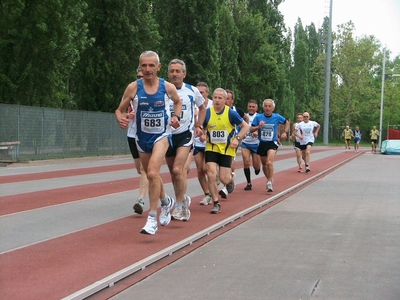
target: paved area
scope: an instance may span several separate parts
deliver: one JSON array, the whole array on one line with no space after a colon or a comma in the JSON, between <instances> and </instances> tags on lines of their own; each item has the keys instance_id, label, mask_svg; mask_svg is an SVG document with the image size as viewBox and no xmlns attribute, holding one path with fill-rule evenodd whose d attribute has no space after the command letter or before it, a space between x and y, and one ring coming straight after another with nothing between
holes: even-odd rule
<instances>
[{"instance_id":1,"label":"paved area","mask_svg":"<svg viewBox=\"0 0 400 300\"><path fill-rule=\"evenodd\" d=\"M400 300L400 156L374 155L370 153L365 153L285 200L253 218L218 237L110 299L116 300L127 299L276 299L374 299Z\"/></svg>"}]
</instances>

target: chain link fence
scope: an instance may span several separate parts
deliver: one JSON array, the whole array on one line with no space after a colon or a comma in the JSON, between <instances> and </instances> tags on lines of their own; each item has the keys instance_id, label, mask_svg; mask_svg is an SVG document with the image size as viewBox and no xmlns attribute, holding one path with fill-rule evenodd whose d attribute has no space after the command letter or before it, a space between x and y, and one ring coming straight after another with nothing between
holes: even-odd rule
<instances>
[{"instance_id":1,"label":"chain link fence","mask_svg":"<svg viewBox=\"0 0 400 300\"><path fill-rule=\"evenodd\" d=\"M115 115L111 113L80 111L4 104L0 104L0 142L7 142L20 141L18 160L23 161L54 158L126 154L130 153L126 136L126 130L121 129L115 119ZM0 158L3 159L10 152L5 149L0 149Z\"/></svg>"}]
</instances>

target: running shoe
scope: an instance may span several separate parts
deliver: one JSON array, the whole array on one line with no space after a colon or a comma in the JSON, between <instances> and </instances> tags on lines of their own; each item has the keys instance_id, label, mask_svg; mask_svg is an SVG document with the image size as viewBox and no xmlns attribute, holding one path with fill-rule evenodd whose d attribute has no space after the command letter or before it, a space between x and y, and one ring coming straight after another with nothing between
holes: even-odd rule
<instances>
[{"instance_id":1,"label":"running shoe","mask_svg":"<svg viewBox=\"0 0 400 300\"><path fill-rule=\"evenodd\" d=\"M309 173L310 171L310 167L308 166L306 166L306 173Z\"/></svg>"},{"instance_id":2,"label":"running shoe","mask_svg":"<svg viewBox=\"0 0 400 300\"><path fill-rule=\"evenodd\" d=\"M219 191L219 195L224 199L227 199L228 193L227 189L228 188L224 187Z\"/></svg>"},{"instance_id":3,"label":"running shoe","mask_svg":"<svg viewBox=\"0 0 400 300\"><path fill-rule=\"evenodd\" d=\"M202 205L211 205L213 203L212 199L210 195L205 195L205 197L201 200L199 204Z\"/></svg>"},{"instance_id":4,"label":"running shoe","mask_svg":"<svg viewBox=\"0 0 400 300\"><path fill-rule=\"evenodd\" d=\"M183 219L183 215L182 208L180 207L175 207L171 215L172 218L176 220L181 220Z\"/></svg>"},{"instance_id":5,"label":"running shoe","mask_svg":"<svg viewBox=\"0 0 400 300\"><path fill-rule=\"evenodd\" d=\"M182 206L182 220L184 221L188 221L190 219L191 213L189 209L189 207L191 203L191 198L185 194Z\"/></svg>"},{"instance_id":6,"label":"running shoe","mask_svg":"<svg viewBox=\"0 0 400 300\"><path fill-rule=\"evenodd\" d=\"M135 213L140 214L144 213L143 212L144 203L144 199L142 198L138 198L136 203L134 204L133 208Z\"/></svg>"},{"instance_id":7,"label":"running shoe","mask_svg":"<svg viewBox=\"0 0 400 300\"><path fill-rule=\"evenodd\" d=\"M175 201L173 198L168 196L169 202L169 204L167 205L161 205L161 211L159 219L161 225L164 226L168 225L170 223L171 219L171 209L173 208Z\"/></svg>"},{"instance_id":8,"label":"running shoe","mask_svg":"<svg viewBox=\"0 0 400 300\"><path fill-rule=\"evenodd\" d=\"M226 185L226 190L229 192L227 193L232 193L235 187L234 178L235 180L235 173L233 172L230 174L232 175L232 179L231 182Z\"/></svg>"},{"instance_id":9,"label":"running shoe","mask_svg":"<svg viewBox=\"0 0 400 300\"><path fill-rule=\"evenodd\" d=\"M267 184L267 191L269 192L273 192L272 182L270 181L268 181Z\"/></svg>"},{"instance_id":10,"label":"running shoe","mask_svg":"<svg viewBox=\"0 0 400 300\"><path fill-rule=\"evenodd\" d=\"M219 202L214 202L214 205L211 211L209 212L212 214L217 214L221 212L221 206Z\"/></svg>"},{"instance_id":11,"label":"running shoe","mask_svg":"<svg viewBox=\"0 0 400 300\"><path fill-rule=\"evenodd\" d=\"M148 215L147 221L145 225L139 233L146 234L154 235L158 229L157 221L155 217L149 216Z\"/></svg>"},{"instance_id":12,"label":"running shoe","mask_svg":"<svg viewBox=\"0 0 400 300\"><path fill-rule=\"evenodd\" d=\"M252 184L250 183L248 183L244 189L245 190L252 190Z\"/></svg>"},{"instance_id":13,"label":"running shoe","mask_svg":"<svg viewBox=\"0 0 400 300\"><path fill-rule=\"evenodd\" d=\"M300 173L304 172L303 171L302 167L299 167L298 172Z\"/></svg>"}]
</instances>

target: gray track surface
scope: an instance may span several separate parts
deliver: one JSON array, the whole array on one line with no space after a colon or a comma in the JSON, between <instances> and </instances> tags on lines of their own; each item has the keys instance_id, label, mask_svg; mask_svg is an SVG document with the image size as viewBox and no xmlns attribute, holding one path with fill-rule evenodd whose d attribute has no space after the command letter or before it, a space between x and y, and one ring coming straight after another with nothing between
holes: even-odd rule
<instances>
[{"instance_id":1,"label":"gray track surface","mask_svg":"<svg viewBox=\"0 0 400 300\"><path fill-rule=\"evenodd\" d=\"M128 191L79 200L11 214L0 217L0 241L0 254L44 241L125 217L133 214L131 208L134 201L133 195L137 195L138 190L128 190ZM68 177L3 184L0 183L0 196L7 196L22 193L26 193L49 189L69 187L99 182L105 182L109 180L126 179L139 176L135 170L126 170ZM60 170L65 170L73 168L81 168L95 166L109 165L115 163L132 163L132 157L127 157L114 160L94 161L90 162L84 161L76 164L76 160L66 161L54 161L54 165L49 162L44 162L44 165L34 166L27 165L15 166L5 169L0 169L0 175L15 175L32 173L32 168L37 172ZM294 167L294 158L290 158L275 162L275 173L284 170ZM188 179L188 188L192 195L201 195L202 192L197 178ZM337 153L338 149L313 153L313 161L325 158ZM246 181L242 170L238 170L235 181L238 184ZM174 195L172 183L165 184L166 193ZM293 153L293 148L280 149L280 153ZM168 172L167 166L163 165L160 172ZM149 202L145 201L145 209L149 209ZM196 164L192 163L191 168L195 168ZM50 226L47 224L57 224L57 226ZM236 159L241 160L240 154ZM258 177L265 176L261 173Z\"/></svg>"},{"instance_id":2,"label":"gray track surface","mask_svg":"<svg viewBox=\"0 0 400 300\"><path fill-rule=\"evenodd\" d=\"M400 298L400 156L389 156L367 153L360 156L280 203L220 236L112 298L113 300L128 299L277 299L374 299L396 300Z\"/></svg>"}]
</instances>

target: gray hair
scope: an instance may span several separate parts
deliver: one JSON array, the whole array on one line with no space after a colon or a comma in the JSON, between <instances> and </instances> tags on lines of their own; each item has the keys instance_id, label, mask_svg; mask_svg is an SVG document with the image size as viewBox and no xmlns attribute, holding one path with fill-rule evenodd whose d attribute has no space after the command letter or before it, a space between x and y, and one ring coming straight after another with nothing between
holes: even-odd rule
<instances>
[{"instance_id":1,"label":"gray hair","mask_svg":"<svg viewBox=\"0 0 400 300\"><path fill-rule=\"evenodd\" d=\"M139 58L139 63L141 62L141 58L144 57L156 57L157 62L159 65L160 61L159 56L156 52L152 51L146 51L142 53Z\"/></svg>"},{"instance_id":2,"label":"gray hair","mask_svg":"<svg viewBox=\"0 0 400 300\"><path fill-rule=\"evenodd\" d=\"M224 96L224 99L228 98L227 97L227 93L225 89L221 88L217 88L214 90L214 94L216 92L222 92Z\"/></svg>"},{"instance_id":3,"label":"gray hair","mask_svg":"<svg viewBox=\"0 0 400 300\"><path fill-rule=\"evenodd\" d=\"M232 96L232 100L235 100L235 95L234 91L227 89L226 88L226 92L231 94Z\"/></svg>"},{"instance_id":4,"label":"gray hair","mask_svg":"<svg viewBox=\"0 0 400 300\"><path fill-rule=\"evenodd\" d=\"M263 106L264 106L266 102L271 102L273 106L273 108L275 108L275 104L274 100L270 99L265 99L263 102Z\"/></svg>"},{"instance_id":5,"label":"gray hair","mask_svg":"<svg viewBox=\"0 0 400 300\"><path fill-rule=\"evenodd\" d=\"M256 100L252 99L248 101L248 104L252 103L257 105L258 107L258 102Z\"/></svg>"},{"instance_id":6,"label":"gray hair","mask_svg":"<svg viewBox=\"0 0 400 300\"><path fill-rule=\"evenodd\" d=\"M186 65L184 61L179 59L174 59L172 60L171 60L168 66L168 71L170 70L170 66L173 64L181 64L182 66L182 71L185 72L186 72Z\"/></svg>"},{"instance_id":7,"label":"gray hair","mask_svg":"<svg viewBox=\"0 0 400 300\"><path fill-rule=\"evenodd\" d=\"M209 87L207 83L203 82L198 82L196 86L198 87L201 86L205 87L207 92L209 92Z\"/></svg>"}]
</instances>

